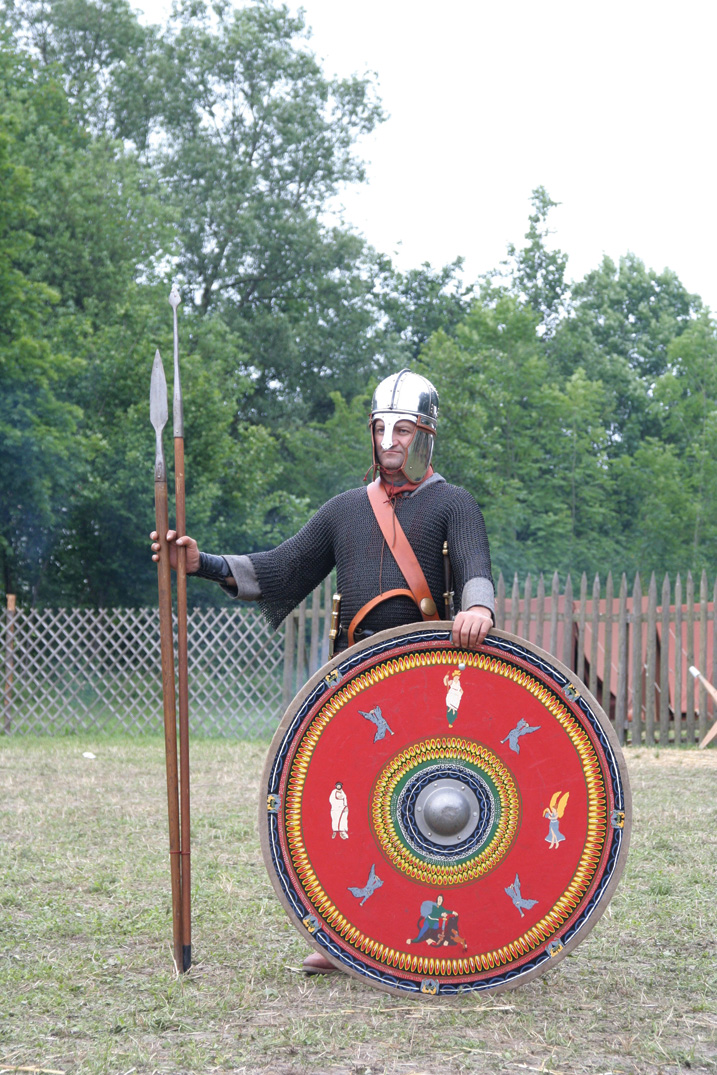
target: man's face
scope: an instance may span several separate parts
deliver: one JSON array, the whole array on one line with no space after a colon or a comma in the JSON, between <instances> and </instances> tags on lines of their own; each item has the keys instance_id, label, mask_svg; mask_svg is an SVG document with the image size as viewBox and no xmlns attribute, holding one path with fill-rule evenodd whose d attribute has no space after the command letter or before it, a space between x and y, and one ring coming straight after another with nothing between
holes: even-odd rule
<instances>
[{"instance_id":1,"label":"man's face","mask_svg":"<svg viewBox=\"0 0 717 1075\"><path fill-rule=\"evenodd\" d=\"M416 428L416 423L409 420L402 419L395 424L393 428L392 443L390 448L384 450L381 445L385 430L384 420L376 419L373 428L373 433L376 456L381 467L388 471L399 471L404 464L407 450L413 438Z\"/></svg>"}]
</instances>

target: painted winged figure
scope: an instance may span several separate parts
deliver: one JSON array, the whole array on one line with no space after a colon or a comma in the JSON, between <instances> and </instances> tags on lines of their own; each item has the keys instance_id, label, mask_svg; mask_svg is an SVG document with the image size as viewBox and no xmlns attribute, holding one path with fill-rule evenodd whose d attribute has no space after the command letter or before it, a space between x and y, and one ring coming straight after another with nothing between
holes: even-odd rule
<instances>
[{"instance_id":1,"label":"painted winged figure","mask_svg":"<svg viewBox=\"0 0 717 1075\"><path fill-rule=\"evenodd\" d=\"M376 875L375 868L375 864L372 864L366 885L362 887L347 886L349 891L357 898L360 898L360 905L361 907L372 894L383 885L383 881Z\"/></svg>"},{"instance_id":2,"label":"painted winged figure","mask_svg":"<svg viewBox=\"0 0 717 1075\"><path fill-rule=\"evenodd\" d=\"M530 726L524 718L521 718L516 725L500 743L508 741L510 749L516 753L520 753L519 737L540 730L540 726Z\"/></svg>"},{"instance_id":3,"label":"painted winged figure","mask_svg":"<svg viewBox=\"0 0 717 1075\"><path fill-rule=\"evenodd\" d=\"M515 880L512 885L508 886L505 890L506 894L510 897L514 905L520 913L521 917L524 917L524 910L529 910L539 902L533 899L526 899L522 897L519 876L516 872Z\"/></svg>"},{"instance_id":4,"label":"painted winged figure","mask_svg":"<svg viewBox=\"0 0 717 1075\"><path fill-rule=\"evenodd\" d=\"M394 734L382 714L381 708L378 705L369 712L364 712L359 710L360 715L377 726L373 742L376 742L383 739L387 733Z\"/></svg>"},{"instance_id":5,"label":"painted winged figure","mask_svg":"<svg viewBox=\"0 0 717 1075\"><path fill-rule=\"evenodd\" d=\"M557 849L560 843L565 840L564 834L560 831L559 822L564 814L569 797L569 791L562 794L559 790L553 794L550 804L543 812L543 816L547 818L549 822L549 827L548 834L545 838L546 842L549 842L549 849Z\"/></svg>"}]
</instances>

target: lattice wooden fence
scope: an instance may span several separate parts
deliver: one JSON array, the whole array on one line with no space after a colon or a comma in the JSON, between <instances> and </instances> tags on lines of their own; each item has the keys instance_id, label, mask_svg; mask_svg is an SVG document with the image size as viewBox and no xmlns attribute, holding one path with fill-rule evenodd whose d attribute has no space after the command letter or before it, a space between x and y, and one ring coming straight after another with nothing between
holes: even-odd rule
<instances>
[{"instance_id":1,"label":"lattice wooden fence","mask_svg":"<svg viewBox=\"0 0 717 1075\"><path fill-rule=\"evenodd\" d=\"M713 683L717 678L717 579L710 594L704 573L697 594L691 574L685 580L665 578L659 599L654 575L644 595L639 575L629 595L624 575L618 588L596 577L589 593L585 574L575 597L570 576L562 590L555 575L548 588L542 575L520 586L516 576L509 596L502 575L497 582L496 626L529 639L563 661L583 679L608 712L623 743L693 744L703 737L714 719L712 702L688 671L693 664ZM54 734L97 731L159 732L163 728L158 617L155 609L95 610L29 610L10 608L0 620L0 661L4 661L3 731ZM252 607L233 605L220 609L193 610L189 616L190 723L194 735L264 737L273 731L287 705L303 684L327 659L332 587L328 579L287 620L279 634L272 631Z\"/></svg>"},{"instance_id":2,"label":"lattice wooden fence","mask_svg":"<svg viewBox=\"0 0 717 1075\"><path fill-rule=\"evenodd\" d=\"M5 660L3 726L5 731L56 734L95 731L159 732L163 728L158 613L150 608L104 610L19 610L7 613L0 630L0 648ZM189 673L191 689L191 728L194 733L222 736L263 736L272 731L283 708L284 656L283 636L272 631L255 609L235 608L193 610L189 615Z\"/></svg>"}]
</instances>

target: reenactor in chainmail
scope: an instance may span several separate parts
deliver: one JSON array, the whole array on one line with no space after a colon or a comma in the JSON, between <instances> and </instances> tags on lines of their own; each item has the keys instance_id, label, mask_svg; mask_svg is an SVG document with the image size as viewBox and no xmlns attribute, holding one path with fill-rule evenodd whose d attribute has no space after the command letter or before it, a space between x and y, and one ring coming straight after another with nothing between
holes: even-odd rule
<instances>
[{"instance_id":1,"label":"reenactor in chainmail","mask_svg":"<svg viewBox=\"0 0 717 1075\"><path fill-rule=\"evenodd\" d=\"M405 579L389 548L364 487L349 490L328 500L297 534L274 549L246 555L216 555L200 551L191 536L177 538L173 530L167 534L173 567L176 561L175 542L187 547L187 573L219 583L231 596L257 603L275 630L287 616L335 567L341 602L341 627L336 643L336 652L377 632L428 618L445 619L443 545L447 542L456 593L453 641L459 647L475 647L484 639L493 622L494 597L489 548L482 512L469 492L448 482L430 466L438 416L438 393L427 379L406 369L381 381L374 393L370 418L374 464L382 489L420 565L434 603L434 615L427 618L411 596ZM153 559L158 560L159 547L153 532Z\"/></svg>"},{"instance_id":2,"label":"reenactor in chainmail","mask_svg":"<svg viewBox=\"0 0 717 1075\"><path fill-rule=\"evenodd\" d=\"M285 618L335 567L341 602L341 624L335 646L336 652L377 632L422 620L449 618L444 599L444 545L447 541L456 597L452 639L457 648L476 647L483 641L493 623L494 597L489 547L482 513L470 492L446 482L431 466L438 414L438 394L429 380L406 369L383 380L375 389L370 417L375 480L371 486L348 490L327 501L297 534L272 550L244 555L201 553L194 539L168 531L171 566L176 566L176 544L186 546L187 574L217 582L230 596L257 603L272 626L277 629ZM398 555L395 535L401 530L422 573L424 597L420 600L395 558L408 570L405 557ZM333 973L338 969L316 951L303 962L306 973ZM159 545L153 532L153 560L159 559Z\"/></svg>"}]
</instances>

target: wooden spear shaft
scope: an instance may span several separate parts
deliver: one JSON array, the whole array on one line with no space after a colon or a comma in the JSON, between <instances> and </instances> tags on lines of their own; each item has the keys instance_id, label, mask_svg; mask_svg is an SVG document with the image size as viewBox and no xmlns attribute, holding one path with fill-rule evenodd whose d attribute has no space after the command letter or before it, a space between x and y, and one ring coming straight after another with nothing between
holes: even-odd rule
<instances>
[{"instance_id":1,"label":"wooden spear shaft","mask_svg":"<svg viewBox=\"0 0 717 1075\"><path fill-rule=\"evenodd\" d=\"M188 631L186 565L186 548L177 545L177 639L179 718L180 794L180 854L182 889L182 969L185 973L191 966L191 863L188 680ZM174 349L173 429L174 437L176 531L178 537L186 535L186 520L183 403L179 362L177 308L181 300L177 289L174 285L168 298L173 310Z\"/></svg>"},{"instance_id":2,"label":"wooden spear shaft","mask_svg":"<svg viewBox=\"0 0 717 1075\"><path fill-rule=\"evenodd\" d=\"M159 351L157 350L153 365L150 394L150 416L156 435L155 476L155 522L160 548L158 567L158 586L166 764L171 885L173 917L173 948L175 964L180 974L183 968L182 889L181 881L176 722L176 707L173 641L171 571L166 537L168 529L168 498L166 469L162 440L162 432L168 417L166 380Z\"/></svg>"}]
</instances>

